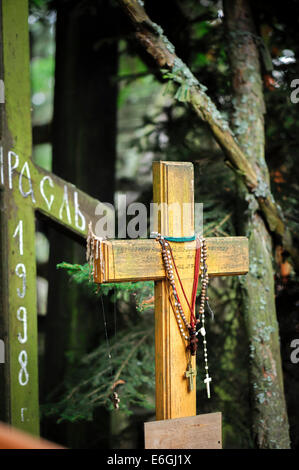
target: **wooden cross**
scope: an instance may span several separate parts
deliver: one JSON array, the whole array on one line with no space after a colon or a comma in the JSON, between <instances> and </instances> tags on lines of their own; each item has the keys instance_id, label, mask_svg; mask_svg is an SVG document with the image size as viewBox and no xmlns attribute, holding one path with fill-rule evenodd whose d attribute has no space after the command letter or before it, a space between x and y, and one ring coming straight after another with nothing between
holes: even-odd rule
<instances>
[{"instance_id":1,"label":"wooden cross","mask_svg":"<svg viewBox=\"0 0 299 470\"><path fill-rule=\"evenodd\" d=\"M155 280L155 350L156 372L156 419L161 420L196 415L196 388L189 390L185 374L189 361L186 354L186 345L180 334L170 302L162 259L160 245L155 239L140 239L138 240L111 240L103 242L101 257L95 261L94 280L97 283L122 282L148 280ZM192 237L194 233L194 186L193 167L192 163L170 162L153 162L153 201L160 205L157 222L157 231L168 237ZM240 275L248 272L248 240L244 237L226 237L222 238L207 238L208 260L207 260L209 276L219 276ZM183 243L171 242L175 260L188 298L191 299L194 271L195 241ZM188 310L182 294L179 296L186 314ZM193 356L191 366L195 371L195 360ZM186 214L185 207L191 208Z\"/></svg>"},{"instance_id":2,"label":"wooden cross","mask_svg":"<svg viewBox=\"0 0 299 470\"><path fill-rule=\"evenodd\" d=\"M35 165L31 158L32 149L31 134L31 113L29 59L28 0L1 0L0 5L0 79L6 94L0 102L0 168L1 226L1 270L0 341L5 344L5 364L0 363L0 420L6 421L23 430L35 434L39 434L38 365L35 237L35 211L39 212L62 225L67 229L85 238L89 222L96 220L95 210L99 203L79 190L73 185Z\"/></svg>"}]
</instances>

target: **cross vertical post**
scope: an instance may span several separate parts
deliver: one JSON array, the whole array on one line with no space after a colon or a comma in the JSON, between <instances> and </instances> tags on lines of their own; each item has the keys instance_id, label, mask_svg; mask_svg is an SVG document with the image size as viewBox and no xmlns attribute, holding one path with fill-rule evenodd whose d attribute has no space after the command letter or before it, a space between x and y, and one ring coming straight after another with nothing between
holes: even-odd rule
<instances>
[{"instance_id":1,"label":"cross vertical post","mask_svg":"<svg viewBox=\"0 0 299 470\"><path fill-rule=\"evenodd\" d=\"M188 365L185 342L182 340L169 298L169 293L166 279L155 282L155 334L156 368L156 396L160 397L156 404L156 420L196 415L196 387L190 390L184 374ZM158 232L166 236L173 237L192 237L194 233L194 210L193 167L192 163L154 162L153 167L153 202L161 205L160 216L158 220ZM187 278L183 274L182 279L187 297L191 299L193 281L192 276L193 272L188 271ZM184 311L188 314L188 308L185 300L182 295L181 300ZM196 369L195 357L192 357L192 368ZM190 216L183 218L188 207Z\"/></svg>"}]
</instances>

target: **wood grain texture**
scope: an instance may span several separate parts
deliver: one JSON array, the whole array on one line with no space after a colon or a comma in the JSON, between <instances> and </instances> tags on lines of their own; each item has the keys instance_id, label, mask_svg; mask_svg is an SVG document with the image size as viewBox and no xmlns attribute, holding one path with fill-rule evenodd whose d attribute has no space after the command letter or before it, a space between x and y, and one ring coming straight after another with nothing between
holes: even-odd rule
<instances>
[{"instance_id":1,"label":"wood grain texture","mask_svg":"<svg viewBox=\"0 0 299 470\"><path fill-rule=\"evenodd\" d=\"M182 338L169 299L168 284L166 280L155 281L155 352L156 374L156 420L196 415L196 383L194 379L194 389L190 392L187 381L184 375L188 365L188 357L186 353L186 342ZM153 202L158 204L165 203L161 209L160 218L157 225L159 232L172 237L189 236L194 235L194 224L193 211L189 220L182 220L180 212L168 211L168 207L175 203L182 207L184 203L194 204L193 171L193 165L188 163L153 162ZM186 302L180 288L177 289L188 321L190 316ZM192 282L183 282L187 298L191 298L192 288ZM192 357L192 367L196 370L195 357ZM182 263L178 262L178 270ZM178 279L175 284L178 285Z\"/></svg>"},{"instance_id":2,"label":"wood grain texture","mask_svg":"<svg viewBox=\"0 0 299 470\"><path fill-rule=\"evenodd\" d=\"M220 412L215 413L205 414L189 417L177 418L169 420L164 420L149 422L144 424L145 438L145 449L222 449L222 416Z\"/></svg>"},{"instance_id":3,"label":"wood grain texture","mask_svg":"<svg viewBox=\"0 0 299 470\"><path fill-rule=\"evenodd\" d=\"M165 273L162 261L160 246L154 239L141 239L137 240L117 240L105 241L104 248L105 278L100 269L100 262L98 258L95 263L95 274L94 281L97 283L108 282L118 282L148 280L161 280L165 278ZM209 275L214 276L241 275L247 273L249 265L248 248L248 241L246 237L207 237L208 259L208 265ZM171 244L180 274L185 279L193 279L194 256L195 250L195 242L181 243L171 242Z\"/></svg>"}]
</instances>

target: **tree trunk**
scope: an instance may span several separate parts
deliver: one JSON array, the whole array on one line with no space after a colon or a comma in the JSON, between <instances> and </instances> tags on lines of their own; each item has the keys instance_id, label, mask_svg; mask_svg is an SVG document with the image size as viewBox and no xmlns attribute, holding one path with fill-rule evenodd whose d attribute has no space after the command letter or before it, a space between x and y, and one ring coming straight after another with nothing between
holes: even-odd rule
<instances>
[{"instance_id":1,"label":"tree trunk","mask_svg":"<svg viewBox=\"0 0 299 470\"><path fill-rule=\"evenodd\" d=\"M252 430L254 442L258 448L290 448L289 431L284 392L278 324L276 315L274 285L274 274L272 262L272 240L267 226L260 212L256 200L239 179L239 196L241 203L240 232L249 238L250 262L250 272L240 280L242 300L250 347L249 355L252 416ZM262 175L262 180L266 185L270 185L268 169L265 160L264 115L265 109L258 51L255 40L255 32L248 0L224 0L224 16L226 24L232 73L233 100L234 110L232 118L232 125L239 144L246 156L251 167L256 168L258 174Z\"/></svg>"},{"instance_id":2,"label":"tree trunk","mask_svg":"<svg viewBox=\"0 0 299 470\"><path fill-rule=\"evenodd\" d=\"M53 171L58 175L72 182L81 189L103 202L113 202L116 152L116 131L117 91L116 78L118 63L118 45L114 38L118 34L115 8L103 1L95 2L72 2L62 2L57 9L55 91L53 130ZM98 303L84 296L80 287L71 283L65 272L56 269L56 264L64 261L85 264L85 248L57 231L53 230L50 237L50 257L48 310L46 323L45 390L45 395L63 384L67 376L71 374L82 355L96 346L102 325L99 319ZM50 439L59 438L51 433L61 429L60 438L70 447L80 447L89 443L88 430L81 424L62 426L52 425L49 421L45 431ZM105 429L104 418L101 432L105 440L110 433ZM92 441L99 440L99 435L93 434ZM102 447L108 447L107 440Z\"/></svg>"}]
</instances>

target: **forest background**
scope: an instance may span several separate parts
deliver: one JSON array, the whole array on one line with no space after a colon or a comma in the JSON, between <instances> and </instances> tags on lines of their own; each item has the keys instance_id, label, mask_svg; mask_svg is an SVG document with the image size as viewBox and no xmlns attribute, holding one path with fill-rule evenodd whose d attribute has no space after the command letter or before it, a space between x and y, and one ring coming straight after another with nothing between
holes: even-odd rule
<instances>
[{"instance_id":1,"label":"forest background","mask_svg":"<svg viewBox=\"0 0 299 470\"><path fill-rule=\"evenodd\" d=\"M146 11L157 28L159 39L167 38L175 47L175 52L219 110L220 116L232 126L236 140L261 178L253 197L246 186L246 176L234 168L223 145L216 142L210 125L192 107L188 80L178 83L169 68L160 66L136 38L134 25L116 1L65 0L55 1L31 0L28 20L30 28L34 160L41 166L67 179L102 202L114 203L119 195L126 195L128 204L134 201L150 204L152 196L151 164L153 160L190 161L194 164L196 202L204 202L204 236L248 235L250 242L250 272L245 283L239 278L219 278L212 281L209 293L216 318L208 323L210 370L213 376L212 400L206 399L203 384L198 380L198 413L222 411L224 448L287 447L299 448L299 410L296 404L299 388L299 365L291 361L292 342L299 335L298 241L298 123L298 52L297 1L287 0L283 8L270 2L187 0L170 0L145 2ZM143 448L143 422L154 418L154 347L153 282L104 286L98 294L90 282L85 259L85 247L42 219L37 219L38 306L41 431L43 436L73 448ZM269 189L290 236L287 246L257 204ZM260 359L265 351L270 351L279 370L282 359L283 383L272 381L270 372ZM120 388L121 407L114 412L109 396L110 383L123 376L127 383ZM253 62L244 59L246 52ZM244 18L245 29L239 23Z\"/></svg>"}]
</instances>

